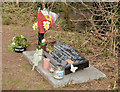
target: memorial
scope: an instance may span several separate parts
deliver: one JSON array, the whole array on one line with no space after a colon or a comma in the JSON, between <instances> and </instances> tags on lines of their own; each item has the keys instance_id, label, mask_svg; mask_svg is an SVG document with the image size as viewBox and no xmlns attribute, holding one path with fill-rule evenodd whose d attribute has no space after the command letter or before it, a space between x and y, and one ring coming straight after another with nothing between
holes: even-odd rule
<instances>
[{"instance_id":1,"label":"memorial","mask_svg":"<svg viewBox=\"0 0 120 92\"><path fill-rule=\"evenodd\" d=\"M106 77L107 76L89 64L89 60L85 59L85 57L83 56L76 50L74 48L59 41L49 42L51 43L45 43L44 35L53 25L58 17L59 16L55 13L47 10L48 9L44 9L40 11L38 9L37 23L33 24L33 30L37 29L37 28L39 29L38 36L38 45L36 51L27 51L23 52L24 56L28 59L30 64L33 66L32 70L34 70L34 68L50 82L55 88L59 87L64 86L67 84L73 84L86 82L90 80L98 79L102 77ZM50 72L50 68L51 69L55 70L54 73Z\"/></svg>"},{"instance_id":2,"label":"memorial","mask_svg":"<svg viewBox=\"0 0 120 92\"><path fill-rule=\"evenodd\" d=\"M87 82L92 80L102 78L106 78L106 75L91 65L89 63L89 67L85 68L82 70L76 71L76 72L65 75L64 74L64 78L60 80L58 80L53 77L53 73L51 73L47 70L43 69L43 62L39 62L38 66L34 68L41 74L39 75L42 75L47 81L48 79L48 81L54 88L63 87L63 86L71 84L75 84ZM33 56L35 52L36 51L24 51L23 54L29 61L29 62L33 67L32 59L33 61ZM55 66L52 66L52 64L49 65L53 67Z\"/></svg>"},{"instance_id":3,"label":"memorial","mask_svg":"<svg viewBox=\"0 0 120 92\"><path fill-rule=\"evenodd\" d=\"M73 66L78 67L77 71L81 69L83 69L89 67L89 61L82 56L79 52L70 46L67 45L59 41L55 41L55 42L48 43L52 46L53 46L54 51L49 51L46 43L45 47L43 47L43 49L45 57L50 58L51 62L54 66L61 65L64 67L65 71L65 75L73 72L70 71L71 68L71 65L65 60L69 60L68 59L74 62L73 65Z\"/></svg>"}]
</instances>

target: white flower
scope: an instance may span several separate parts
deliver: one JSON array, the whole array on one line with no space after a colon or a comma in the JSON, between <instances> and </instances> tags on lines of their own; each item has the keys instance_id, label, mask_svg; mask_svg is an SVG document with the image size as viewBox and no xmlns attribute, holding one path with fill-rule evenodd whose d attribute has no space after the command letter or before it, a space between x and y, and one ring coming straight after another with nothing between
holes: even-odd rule
<instances>
[{"instance_id":1,"label":"white flower","mask_svg":"<svg viewBox=\"0 0 120 92\"><path fill-rule=\"evenodd\" d=\"M12 44L13 45L15 45L14 41Z\"/></svg>"},{"instance_id":2,"label":"white flower","mask_svg":"<svg viewBox=\"0 0 120 92\"><path fill-rule=\"evenodd\" d=\"M21 38L24 38L23 34L22 36L21 34Z\"/></svg>"},{"instance_id":3,"label":"white flower","mask_svg":"<svg viewBox=\"0 0 120 92\"><path fill-rule=\"evenodd\" d=\"M38 25L36 21L35 26L37 26Z\"/></svg>"},{"instance_id":4,"label":"white flower","mask_svg":"<svg viewBox=\"0 0 120 92\"><path fill-rule=\"evenodd\" d=\"M43 38L42 43L45 43L46 40L44 39Z\"/></svg>"},{"instance_id":5,"label":"white flower","mask_svg":"<svg viewBox=\"0 0 120 92\"><path fill-rule=\"evenodd\" d=\"M34 31L37 27L38 29L38 25L37 22L35 23L34 23L32 27Z\"/></svg>"},{"instance_id":6,"label":"white flower","mask_svg":"<svg viewBox=\"0 0 120 92\"><path fill-rule=\"evenodd\" d=\"M50 22L48 21L44 21L43 24L44 27L47 31L49 28L49 26Z\"/></svg>"}]
</instances>

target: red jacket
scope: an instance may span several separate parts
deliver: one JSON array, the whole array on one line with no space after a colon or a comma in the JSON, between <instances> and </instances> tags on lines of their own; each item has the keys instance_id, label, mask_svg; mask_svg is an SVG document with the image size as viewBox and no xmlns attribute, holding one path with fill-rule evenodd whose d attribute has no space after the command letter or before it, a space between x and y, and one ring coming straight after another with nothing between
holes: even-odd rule
<instances>
[{"instance_id":1,"label":"red jacket","mask_svg":"<svg viewBox=\"0 0 120 92\"><path fill-rule=\"evenodd\" d=\"M39 12L37 17L38 25L39 33L45 33L46 33L47 29L46 31L44 28L43 23L44 21L48 21L42 13L43 12ZM50 23L49 25L49 29L52 27L53 23L54 22ZM53 17L52 20L53 21ZM43 31L45 30L45 31L46 32Z\"/></svg>"}]
</instances>

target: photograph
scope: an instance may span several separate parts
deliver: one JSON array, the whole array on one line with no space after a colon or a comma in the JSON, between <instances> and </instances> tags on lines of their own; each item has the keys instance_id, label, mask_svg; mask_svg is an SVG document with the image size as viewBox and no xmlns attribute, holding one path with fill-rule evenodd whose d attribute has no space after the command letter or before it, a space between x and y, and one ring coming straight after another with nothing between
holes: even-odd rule
<instances>
[{"instance_id":1,"label":"photograph","mask_svg":"<svg viewBox=\"0 0 120 92\"><path fill-rule=\"evenodd\" d=\"M0 20L1 23L0 28L0 38L1 36L0 47L1 54L0 57L1 61L0 66L1 70L0 80L1 90L2 92L11 91L58 91L76 91L83 92L81 91L94 92L119 92L120 82L120 4L119 0L2 0L0 7L0 13L1 17Z\"/></svg>"}]
</instances>

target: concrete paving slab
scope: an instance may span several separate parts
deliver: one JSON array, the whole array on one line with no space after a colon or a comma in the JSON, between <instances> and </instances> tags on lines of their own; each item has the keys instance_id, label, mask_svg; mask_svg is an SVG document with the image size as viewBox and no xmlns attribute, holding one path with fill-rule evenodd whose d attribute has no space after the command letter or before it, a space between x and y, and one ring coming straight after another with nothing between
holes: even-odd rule
<instances>
[{"instance_id":1,"label":"concrete paving slab","mask_svg":"<svg viewBox=\"0 0 120 92\"><path fill-rule=\"evenodd\" d=\"M40 74L44 76L44 78L48 80L50 83L51 84L52 84L54 88L62 87L66 85L66 84L70 85L68 84L75 84L80 83L87 82L91 80L98 79L102 77L102 78L106 78L106 75L91 65L89 65L89 67L82 70L77 71L77 72L66 75L63 76L65 77L61 80L58 80L53 78L53 73L51 73L47 70L44 70L42 64L43 66L42 60L36 68L35 68ZM33 54L36 52L34 51L27 51L23 52L23 55L28 59L30 64L33 65L31 61L32 61L33 57ZM52 64L51 66L53 67Z\"/></svg>"}]
</instances>

